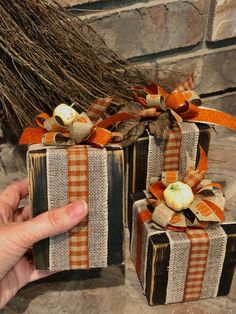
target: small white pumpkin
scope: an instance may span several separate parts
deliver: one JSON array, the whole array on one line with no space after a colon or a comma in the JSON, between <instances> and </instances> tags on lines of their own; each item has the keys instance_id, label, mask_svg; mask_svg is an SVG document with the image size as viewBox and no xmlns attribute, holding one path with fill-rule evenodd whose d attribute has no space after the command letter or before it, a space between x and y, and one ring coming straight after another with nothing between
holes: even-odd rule
<instances>
[{"instance_id":1,"label":"small white pumpkin","mask_svg":"<svg viewBox=\"0 0 236 314\"><path fill-rule=\"evenodd\" d=\"M178 181L168 185L164 191L164 194L163 194L166 205L176 211L180 211L189 207L189 206L192 202L194 198L194 196L192 190L190 186L184 183Z\"/></svg>"},{"instance_id":2,"label":"small white pumpkin","mask_svg":"<svg viewBox=\"0 0 236 314\"><path fill-rule=\"evenodd\" d=\"M68 126L76 119L78 115L77 111L70 106L69 106L65 104L59 104L55 109L53 113L53 115L58 123L63 126Z\"/></svg>"}]
</instances>

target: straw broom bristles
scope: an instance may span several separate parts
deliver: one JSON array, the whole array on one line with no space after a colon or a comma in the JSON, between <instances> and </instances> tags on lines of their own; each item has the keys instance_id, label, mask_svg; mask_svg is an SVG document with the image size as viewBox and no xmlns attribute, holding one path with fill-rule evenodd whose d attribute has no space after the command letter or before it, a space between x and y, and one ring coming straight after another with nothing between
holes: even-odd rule
<instances>
[{"instance_id":1,"label":"straw broom bristles","mask_svg":"<svg viewBox=\"0 0 236 314\"><path fill-rule=\"evenodd\" d=\"M37 113L44 111L51 113L54 107L60 103L65 102L69 104L73 102L77 103L77 109L81 111L87 108L95 98L110 95L114 96L114 105L123 103L130 98L128 89L130 85L144 80L143 75L126 61L122 59L109 49L93 29L76 17L70 15L61 8L53 6L42 0L0 0L0 53L1 57L0 64L0 102L1 118L7 117L15 133L19 133L23 127L31 125Z\"/></svg>"}]
</instances>

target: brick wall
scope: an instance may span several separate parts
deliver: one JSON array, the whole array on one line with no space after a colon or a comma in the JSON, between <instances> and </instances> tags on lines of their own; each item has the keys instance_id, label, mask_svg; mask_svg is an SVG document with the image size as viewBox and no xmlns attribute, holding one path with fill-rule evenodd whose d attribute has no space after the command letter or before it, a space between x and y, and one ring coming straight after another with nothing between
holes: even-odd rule
<instances>
[{"instance_id":1,"label":"brick wall","mask_svg":"<svg viewBox=\"0 0 236 314\"><path fill-rule=\"evenodd\" d=\"M236 96L236 51L236 0L151 0L147 1L123 0L118 1L108 0L56 0L62 5L90 23L105 40L109 47L138 65L147 73L150 80L166 79L180 81L186 73L194 71L196 78L196 90L205 98L214 96L217 104L222 100L221 110L232 112L233 108L230 99L235 100Z\"/></svg>"}]
</instances>

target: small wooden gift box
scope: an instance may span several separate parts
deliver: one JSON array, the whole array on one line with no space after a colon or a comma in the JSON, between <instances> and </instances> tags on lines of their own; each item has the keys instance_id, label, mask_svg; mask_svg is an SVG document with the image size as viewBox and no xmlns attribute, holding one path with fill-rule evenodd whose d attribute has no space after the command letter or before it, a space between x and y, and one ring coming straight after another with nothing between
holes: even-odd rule
<instances>
[{"instance_id":1,"label":"small wooden gift box","mask_svg":"<svg viewBox=\"0 0 236 314\"><path fill-rule=\"evenodd\" d=\"M150 220L149 206L142 192L132 196L135 201L133 205L133 215L131 249L131 258L135 265L136 270L144 292L150 305L156 305L173 303L225 296L229 293L236 264L236 222L231 219L226 211L224 223L209 226L205 229L190 229L186 232L179 232L166 230L157 228Z\"/></svg>"},{"instance_id":2,"label":"small wooden gift box","mask_svg":"<svg viewBox=\"0 0 236 314\"><path fill-rule=\"evenodd\" d=\"M35 245L33 249L34 261L38 270L48 269L57 270L99 268L114 264L119 264L123 262L123 150L117 145L111 145L104 149L81 145L70 146L66 147L60 146L54 146L30 145L28 155L28 170L30 189L30 202L35 216L48 210L62 206L79 199L84 199L88 203L89 214L81 223L69 232L41 241Z\"/></svg>"},{"instance_id":3,"label":"small wooden gift box","mask_svg":"<svg viewBox=\"0 0 236 314\"><path fill-rule=\"evenodd\" d=\"M166 140L160 138L158 139L146 131L146 134L140 138L132 145L128 147L124 150L125 154L126 167L125 168L127 180L126 181L126 194L129 195L143 190L147 190L151 182L151 179L161 177L164 164L164 153ZM180 153L178 167L180 175L184 173L186 169L187 159L187 152L197 166L199 159L199 145L203 148L206 153L209 151L211 128L205 124L200 124L183 122L179 124L181 131ZM131 229L132 215L132 202L129 198L127 204L128 202L127 218L129 229Z\"/></svg>"}]
</instances>

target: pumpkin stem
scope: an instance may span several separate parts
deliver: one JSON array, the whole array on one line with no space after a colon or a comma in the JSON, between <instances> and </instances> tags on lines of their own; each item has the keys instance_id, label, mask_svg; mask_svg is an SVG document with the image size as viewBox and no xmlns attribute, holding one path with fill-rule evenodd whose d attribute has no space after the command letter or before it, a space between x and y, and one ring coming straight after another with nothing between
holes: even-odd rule
<instances>
[{"instance_id":1,"label":"pumpkin stem","mask_svg":"<svg viewBox=\"0 0 236 314\"><path fill-rule=\"evenodd\" d=\"M170 189L174 191L180 191L181 189L179 185L174 183L174 184L171 185Z\"/></svg>"}]
</instances>

